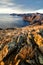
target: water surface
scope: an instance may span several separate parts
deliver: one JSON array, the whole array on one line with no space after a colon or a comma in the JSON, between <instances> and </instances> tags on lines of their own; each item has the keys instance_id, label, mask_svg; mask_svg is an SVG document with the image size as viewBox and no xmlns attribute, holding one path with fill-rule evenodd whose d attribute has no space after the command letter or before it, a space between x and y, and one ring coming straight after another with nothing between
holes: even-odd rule
<instances>
[{"instance_id":1,"label":"water surface","mask_svg":"<svg viewBox=\"0 0 43 65\"><path fill-rule=\"evenodd\" d=\"M29 22L27 22L23 21L22 17L18 16L14 16L7 14L0 14L0 28L10 28L19 27L23 27L29 25Z\"/></svg>"}]
</instances>

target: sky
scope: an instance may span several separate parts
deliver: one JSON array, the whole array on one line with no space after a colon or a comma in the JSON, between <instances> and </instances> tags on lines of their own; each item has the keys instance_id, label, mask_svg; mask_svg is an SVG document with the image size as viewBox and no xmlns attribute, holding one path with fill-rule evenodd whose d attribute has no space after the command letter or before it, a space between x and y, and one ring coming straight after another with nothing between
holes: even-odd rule
<instances>
[{"instance_id":1,"label":"sky","mask_svg":"<svg viewBox=\"0 0 43 65\"><path fill-rule=\"evenodd\" d=\"M0 13L34 13L38 12L39 13L43 13L43 0L0 0Z\"/></svg>"}]
</instances>

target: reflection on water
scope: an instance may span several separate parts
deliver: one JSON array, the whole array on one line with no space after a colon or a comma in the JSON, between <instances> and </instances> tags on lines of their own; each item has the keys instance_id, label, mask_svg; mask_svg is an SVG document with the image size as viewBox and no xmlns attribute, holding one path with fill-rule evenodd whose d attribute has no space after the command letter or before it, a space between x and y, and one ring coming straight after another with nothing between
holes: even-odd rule
<instances>
[{"instance_id":1,"label":"reflection on water","mask_svg":"<svg viewBox=\"0 0 43 65\"><path fill-rule=\"evenodd\" d=\"M21 27L29 25L29 23L22 20L22 17L18 16L13 16L6 14L8 15L4 14L0 14L0 28L12 28L17 27Z\"/></svg>"}]
</instances>

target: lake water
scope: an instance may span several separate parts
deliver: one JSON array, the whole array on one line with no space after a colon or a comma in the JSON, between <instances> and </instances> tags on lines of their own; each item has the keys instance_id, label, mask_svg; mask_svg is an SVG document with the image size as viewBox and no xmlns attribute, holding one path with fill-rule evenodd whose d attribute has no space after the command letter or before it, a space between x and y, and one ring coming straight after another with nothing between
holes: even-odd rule
<instances>
[{"instance_id":1,"label":"lake water","mask_svg":"<svg viewBox=\"0 0 43 65\"><path fill-rule=\"evenodd\" d=\"M14 16L7 14L0 14L0 28L8 28L21 27L28 26L29 24L29 22L27 22L23 21L22 17L18 16Z\"/></svg>"}]
</instances>

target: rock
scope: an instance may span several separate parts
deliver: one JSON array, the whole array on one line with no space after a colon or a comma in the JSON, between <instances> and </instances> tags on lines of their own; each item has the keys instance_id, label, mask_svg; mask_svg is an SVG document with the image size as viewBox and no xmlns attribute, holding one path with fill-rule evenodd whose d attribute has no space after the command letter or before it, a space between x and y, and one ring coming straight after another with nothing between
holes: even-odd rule
<instances>
[{"instance_id":1,"label":"rock","mask_svg":"<svg viewBox=\"0 0 43 65\"><path fill-rule=\"evenodd\" d=\"M37 25L35 26L29 26L21 28L19 28L16 30L0 30L0 63L5 65L39 65L43 64L42 60L43 62L43 25ZM40 57L40 55L41 55L41 56ZM40 59L41 59L41 60L40 61ZM3 63L1 63L1 62L2 62Z\"/></svg>"},{"instance_id":2,"label":"rock","mask_svg":"<svg viewBox=\"0 0 43 65\"><path fill-rule=\"evenodd\" d=\"M43 38L43 29L40 29L39 33Z\"/></svg>"},{"instance_id":3,"label":"rock","mask_svg":"<svg viewBox=\"0 0 43 65\"><path fill-rule=\"evenodd\" d=\"M29 22L31 25L36 24L34 25L39 25L43 24L42 21L43 23L43 18L41 14L36 14L38 13L34 14L31 14L31 16L25 16L27 15L23 16L23 20Z\"/></svg>"},{"instance_id":4,"label":"rock","mask_svg":"<svg viewBox=\"0 0 43 65\"><path fill-rule=\"evenodd\" d=\"M43 64L43 57L40 53L39 56L40 64Z\"/></svg>"},{"instance_id":5,"label":"rock","mask_svg":"<svg viewBox=\"0 0 43 65\"><path fill-rule=\"evenodd\" d=\"M41 46L39 46L40 51L41 49L42 55L43 53L43 45Z\"/></svg>"},{"instance_id":6,"label":"rock","mask_svg":"<svg viewBox=\"0 0 43 65\"><path fill-rule=\"evenodd\" d=\"M38 46L41 52L43 53L43 36L42 38L39 34L35 34L34 36L34 40Z\"/></svg>"},{"instance_id":7,"label":"rock","mask_svg":"<svg viewBox=\"0 0 43 65\"><path fill-rule=\"evenodd\" d=\"M4 64L3 60L1 63L0 61L0 65L4 65Z\"/></svg>"},{"instance_id":8,"label":"rock","mask_svg":"<svg viewBox=\"0 0 43 65\"><path fill-rule=\"evenodd\" d=\"M6 44L2 50L0 52L0 61L1 61L9 54L15 49L16 49L15 42L11 42L11 43Z\"/></svg>"},{"instance_id":9,"label":"rock","mask_svg":"<svg viewBox=\"0 0 43 65\"><path fill-rule=\"evenodd\" d=\"M33 50L31 46L27 45L23 47L23 49L22 47L20 51L16 56L14 60L16 62L20 59L22 61L30 58L31 60L34 56L35 52L35 50Z\"/></svg>"},{"instance_id":10,"label":"rock","mask_svg":"<svg viewBox=\"0 0 43 65\"><path fill-rule=\"evenodd\" d=\"M18 37L17 42L19 47L20 46L24 45L26 45L21 43L26 43L27 35L28 34L20 34Z\"/></svg>"}]
</instances>

